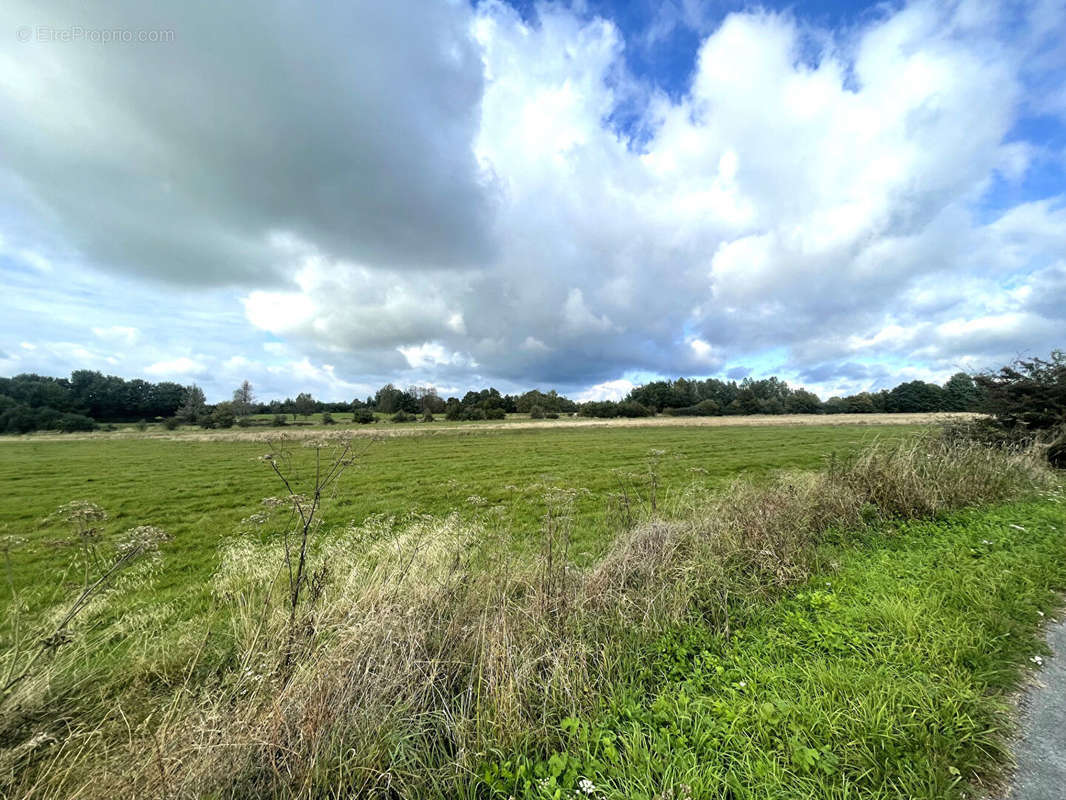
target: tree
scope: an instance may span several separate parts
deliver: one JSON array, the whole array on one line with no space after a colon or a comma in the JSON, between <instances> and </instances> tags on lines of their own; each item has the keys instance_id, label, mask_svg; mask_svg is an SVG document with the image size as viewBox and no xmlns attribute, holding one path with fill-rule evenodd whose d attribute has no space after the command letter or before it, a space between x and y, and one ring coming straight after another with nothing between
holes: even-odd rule
<instances>
[{"instance_id":1,"label":"tree","mask_svg":"<svg viewBox=\"0 0 1066 800\"><path fill-rule=\"evenodd\" d=\"M964 372L958 372L950 377L944 386L944 410L958 412L975 411L980 401L980 393L972 377Z\"/></svg>"},{"instance_id":2,"label":"tree","mask_svg":"<svg viewBox=\"0 0 1066 800\"><path fill-rule=\"evenodd\" d=\"M993 416L997 424L1004 428L1023 428L1029 430L1045 430L1066 424L1066 352L1054 349L1047 360L1039 358L1018 359L995 372L976 376L974 381L983 394L981 408Z\"/></svg>"},{"instance_id":3,"label":"tree","mask_svg":"<svg viewBox=\"0 0 1066 800\"><path fill-rule=\"evenodd\" d=\"M181 420L186 422L195 423L206 414L206 399L203 390L195 384L186 387L182 403L174 415Z\"/></svg>"},{"instance_id":4,"label":"tree","mask_svg":"<svg viewBox=\"0 0 1066 800\"><path fill-rule=\"evenodd\" d=\"M402 408L403 402L403 392L392 384L388 383L379 389L375 395L374 404L375 409L380 412L386 414L391 414Z\"/></svg>"},{"instance_id":5,"label":"tree","mask_svg":"<svg viewBox=\"0 0 1066 800\"><path fill-rule=\"evenodd\" d=\"M234 412L237 416L246 416L251 413L254 402L253 388L248 380L244 380L238 389L234 390L232 404Z\"/></svg>"},{"instance_id":6,"label":"tree","mask_svg":"<svg viewBox=\"0 0 1066 800\"><path fill-rule=\"evenodd\" d=\"M294 410L294 420L296 414L306 417L311 415L315 409L315 402L311 394L305 392L297 395L293 404Z\"/></svg>"},{"instance_id":7,"label":"tree","mask_svg":"<svg viewBox=\"0 0 1066 800\"><path fill-rule=\"evenodd\" d=\"M917 380L901 384L890 391L887 400L887 412L933 412L940 411L942 407L944 390L938 385Z\"/></svg>"},{"instance_id":8,"label":"tree","mask_svg":"<svg viewBox=\"0 0 1066 800\"><path fill-rule=\"evenodd\" d=\"M797 414L816 414L821 412L822 408L822 404L819 398L812 392L802 389L797 389L791 393L789 397L785 400L786 413Z\"/></svg>"}]
</instances>

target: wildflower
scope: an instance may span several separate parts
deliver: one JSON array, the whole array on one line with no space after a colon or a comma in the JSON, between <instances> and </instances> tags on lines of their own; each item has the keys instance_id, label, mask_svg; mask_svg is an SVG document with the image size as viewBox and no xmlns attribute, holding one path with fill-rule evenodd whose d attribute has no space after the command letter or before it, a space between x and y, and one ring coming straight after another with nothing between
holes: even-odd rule
<instances>
[{"instance_id":1,"label":"wildflower","mask_svg":"<svg viewBox=\"0 0 1066 800\"><path fill-rule=\"evenodd\" d=\"M131 528L126 531L124 540L119 543L117 547L118 556L122 557L140 552L157 551L161 543L171 538L165 531L155 526L148 525Z\"/></svg>"},{"instance_id":2,"label":"wildflower","mask_svg":"<svg viewBox=\"0 0 1066 800\"><path fill-rule=\"evenodd\" d=\"M741 681L737 684L739 688L745 688L747 685L745 681Z\"/></svg>"},{"instance_id":3,"label":"wildflower","mask_svg":"<svg viewBox=\"0 0 1066 800\"><path fill-rule=\"evenodd\" d=\"M62 505L51 515L43 520L44 524L59 522L75 525L80 528L85 527L88 523L106 520L108 515L99 505L86 500L75 500Z\"/></svg>"},{"instance_id":4,"label":"wildflower","mask_svg":"<svg viewBox=\"0 0 1066 800\"><path fill-rule=\"evenodd\" d=\"M991 545L993 542L990 540L986 539L982 539L982 544L987 545Z\"/></svg>"},{"instance_id":5,"label":"wildflower","mask_svg":"<svg viewBox=\"0 0 1066 800\"><path fill-rule=\"evenodd\" d=\"M477 507L488 505L487 504L488 501L484 498L478 495L472 495L466 498L466 502L471 505Z\"/></svg>"},{"instance_id":6,"label":"wildflower","mask_svg":"<svg viewBox=\"0 0 1066 800\"><path fill-rule=\"evenodd\" d=\"M590 795L596 790L594 785L590 780L583 778L578 781L578 789L586 795Z\"/></svg>"},{"instance_id":7,"label":"wildflower","mask_svg":"<svg viewBox=\"0 0 1066 800\"><path fill-rule=\"evenodd\" d=\"M1033 663L1038 666L1042 666L1043 661L1041 656L1037 655L1033 655L1029 660Z\"/></svg>"},{"instance_id":8,"label":"wildflower","mask_svg":"<svg viewBox=\"0 0 1066 800\"><path fill-rule=\"evenodd\" d=\"M1045 613L1039 610L1036 612L1039 617L1043 618L1045 615Z\"/></svg>"}]
</instances>

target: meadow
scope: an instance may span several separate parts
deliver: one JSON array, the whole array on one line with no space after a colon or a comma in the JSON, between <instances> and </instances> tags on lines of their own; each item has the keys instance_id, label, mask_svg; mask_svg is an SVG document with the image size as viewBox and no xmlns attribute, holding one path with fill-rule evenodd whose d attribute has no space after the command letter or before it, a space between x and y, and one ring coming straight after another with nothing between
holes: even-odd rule
<instances>
[{"instance_id":1,"label":"meadow","mask_svg":"<svg viewBox=\"0 0 1066 800\"><path fill-rule=\"evenodd\" d=\"M503 508L517 539L533 539L540 529L546 488L582 489L576 503L572 555L580 564L603 551L618 521L620 497L627 494L632 514L650 508L652 473L658 485L656 507L667 508L686 490L719 486L741 474L758 478L781 470L816 468L831 454L851 451L874 439L890 439L914 433L918 426L801 425L783 426L629 426L619 423L587 425L543 423L513 431L480 424L459 424L426 431L415 426L382 425L378 436L401 430L401 435L358 440L356 462L331 500L328 521L344 525L375 515L402 517L414 514L477 514L483 506ZM283 493L284 487L259 458L271 451L290 459L296 485L304 489L312 475L312 454L304 437L350 433L326 429L202 432L192 427L174 434L128 431L110 438L29 438L0 442L0 483L5 488L0 509L0 535L23 539L11 553L7 577L29 606L49 601L56 577L66 571L72 542L65 527L41 523L61 505L73 500L90 500L109 514L95 535L104 545L135 525L156 525L173 537L164 547L162 573L149 601L180 601L179 615L202 607L221 541L241 533L241 520L262 509L262 499Z\"/></svg>"},{"instance_id":2,"label":"meadow","mask_svg":"<svg viewBox=\"0 0 1066 800\"><path fill-rule=\"evenodd\" d=\"M32 436L0 443L0 519L6 586L0 679L37 667L0 699L0 788L13 797L510 797L724 798L967 797L1002 773L1008 697L1035 663L1040 621L1066 586L1066 524L1061 482L1024 453L1012 455L943 440L925 424L875 424L598 424L363 425L342 454L344 470L306 518L312 495L346 436L337 426L273 431L125 430L79 437ZM145 556L99 593L71 626L48 636L83 587L133 542ZM301 526L309 532L305 592L297 602L290 591ZM53 513L69 501L87 501L106 514L63 521ZM303 498L297 515L275 468Z\"/></svg>"}]
</instances>

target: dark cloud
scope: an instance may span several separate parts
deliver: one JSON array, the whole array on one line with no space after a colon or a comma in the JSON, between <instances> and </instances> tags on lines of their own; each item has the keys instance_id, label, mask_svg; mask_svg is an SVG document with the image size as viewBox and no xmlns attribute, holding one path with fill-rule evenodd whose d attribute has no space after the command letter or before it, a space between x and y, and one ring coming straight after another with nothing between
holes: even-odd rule
<instances>
[{"instance_id":1,"label":"dark cloud","mask_svg":"<svg viewBox=\"0 0 1066 800\"><path fill-rule=\"evenodd\" d=\"M469 34L470 11L460 4L408 2L263 5L249 2L195 3L169 6L131 1L99 5L76 2L8 3L1 17L4 28L172 31L173 41L120 43L32 41L11 47L0 94L0 148L8 185L20 187L28 224L73 247L99 267L193 284L262 284L277 280L290 266L269 240L277 232L308 240L333 257L396 267L440 267L483 262L489 253L490 198L472 151L483 84L479 52Z\"/></svg>"}]
</instances>

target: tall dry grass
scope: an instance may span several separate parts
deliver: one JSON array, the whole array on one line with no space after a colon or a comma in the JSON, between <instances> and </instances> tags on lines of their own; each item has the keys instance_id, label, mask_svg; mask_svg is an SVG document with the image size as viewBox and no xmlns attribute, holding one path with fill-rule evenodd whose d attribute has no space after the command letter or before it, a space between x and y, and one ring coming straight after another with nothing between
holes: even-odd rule
<instances>
[{"instance_id":1,"label":"tall dry grass","mask_svg":"<svg viewBox=\"0 0 1066 800\"><path fill-rule=\"evenodd\" d=\"M1050 480L1034 457L929 437L900 444L876 445L849 459L834 459L819 473L786 475L761 486L739 481L719 494L702 498L677 519L648 519L620 534L598 564L581 572L567 562L565 502L546 525L540 558L518 558L505 533L451 518L416 517L394 526L375 520L324 543L311 554L311 586L299 611L296 644L292 650L281 544L238 539L224 549L214 588L229 622L229 667L182 686L167 709L160 709L119 743L86 749L87 734L58 742L24 779L11 770L12 796L56 797L418 797L474 795L478 766L487 756L516 748L553 749L562 718L592 710L633 668L634 654L656 634L681 622L699 620L729 636L735 604L769 598L809 576L826 533L1016 497Z\"/></svg>"}]
</instances>

